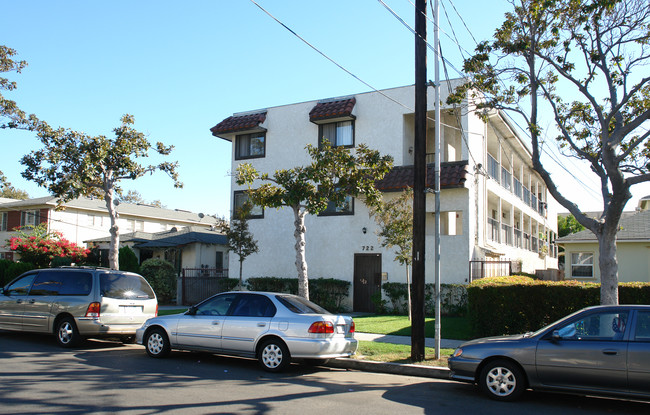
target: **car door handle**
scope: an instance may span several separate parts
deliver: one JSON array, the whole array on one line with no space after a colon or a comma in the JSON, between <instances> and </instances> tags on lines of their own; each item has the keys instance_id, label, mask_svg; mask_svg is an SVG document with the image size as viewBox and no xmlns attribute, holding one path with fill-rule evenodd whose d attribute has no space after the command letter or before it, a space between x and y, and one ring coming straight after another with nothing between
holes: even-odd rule
<instances>
[{"instance_id":1,"label":"car door handle","mask_svg":"<svg viewBox=\"0 0 650 415\"><path fill-rule=\"evenodd\" d=\"M601 352L606 355L618 355L618 350L609 349L605 349Z\"/></svg>"},{"instance_id":2,"label":"car door handle","mask_svg":"<svg viewBox=\"0 0 650 415\"><path fill-rule=\"evenodd\" d=\"M256 326L261 327L265 327L266 325L266 323L261 322L256 324L258 325Z\"/></svg>"},{"instance_id":3,"label":"car door handle","mask_svg":"<svg viewBox=\"0 0 650 415\"><path fill-rule=\"evenodd\" d=\"M218 325L221 323L218 321L214 321L213 320L212 325Z\"/></svg>"},{"instance_id":4,"label":"car door handle","mask_svg":"<svg viewBox=\"0 0 650 415\"><path fill-rule=\"evenodd\" d=\"M35 303L35 299L30 299L29 302L30 304L34 304Z\"/></svg>"}]
</instances>

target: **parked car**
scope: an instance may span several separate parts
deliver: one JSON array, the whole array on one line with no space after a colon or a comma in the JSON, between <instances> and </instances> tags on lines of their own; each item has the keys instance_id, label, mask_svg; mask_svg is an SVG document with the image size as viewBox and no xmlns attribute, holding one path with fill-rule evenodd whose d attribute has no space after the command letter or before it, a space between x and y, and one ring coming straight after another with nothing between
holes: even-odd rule
<instances>
[{"instance_id":1,"label":"parked car","mask_svg":"<svg viewBox=\"0 0 650 415\"><path fill-rule=\"evenodd\" d=\"M518 335L477 339L460 345L449 360L452 379L477 383L480 389L491 398L503 401L514 401L528 388L536 390L552 390L572 393L630 397L646 399L650 397L650 305L622 305L618 306L596 306L583 309L533 333Z\"/></svg>"},{"instance_id":2,"label":"parked car","mask_svg":"<svg viewBox=\"0 0 650 415\"><path fill-rule=\"evenodd\" d=\"M352 317L332 314L315 304L301 297L289 294L260 292L227 292L215 295L192 307L186 313L150 318L136 333L136 342L144 345L149 356L157 358L167 356L171 349L200 351L256 358L265 370L274 372L283 370L294 359L304 359L313 363L323 363L329 358L348 357L356 353L358 342L354 337L355 325Z\"/></svg>"},{"instance_id":3,"label":"parked car","mask_svg":"<svg viewBox=\"0 0 650 415\"><path fill-rule=\"evenodd\" d=\"M84 337L116 337L125 342L134 342L136 330L149 318L157 316L158 306L154 291L142 276L132 273L101 268L85 267L62 267L56 268L32 270L21 275L0 290L0 329L54 334L59 345L66 347L76 346Z\"/></svg>"}]
</instances>

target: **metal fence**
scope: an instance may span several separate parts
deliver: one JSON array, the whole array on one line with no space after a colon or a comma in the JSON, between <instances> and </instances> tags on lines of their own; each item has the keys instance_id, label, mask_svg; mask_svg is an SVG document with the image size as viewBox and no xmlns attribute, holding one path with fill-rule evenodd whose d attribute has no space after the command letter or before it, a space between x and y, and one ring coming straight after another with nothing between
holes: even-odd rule
<instances>
[{"instance_id":1,"label":"metal fence","mask_svg":"<svg viewBox=\"0 0 650 415\"><path fill-rule=\"evenodd\" d=\"M230 288L227 283L228 273L228 269L206 268L183 268L181 274L181 297L182 305L190 305L195 304L210 296L221 292L226 291Z\"/></svg>"},{"instance_id":2,"label":"metal fence","mask_svg":"<svg viewBox=\"0 0 650 415\"><path fill-rule=\"evenodd\" d=\"M479 259L471 260L469 266L470 282L477 279L489 277L503 276L507 276L511 275L512 267L512 261L508 260L494 260L487 258Z\"/></svg>"}]
</instances>

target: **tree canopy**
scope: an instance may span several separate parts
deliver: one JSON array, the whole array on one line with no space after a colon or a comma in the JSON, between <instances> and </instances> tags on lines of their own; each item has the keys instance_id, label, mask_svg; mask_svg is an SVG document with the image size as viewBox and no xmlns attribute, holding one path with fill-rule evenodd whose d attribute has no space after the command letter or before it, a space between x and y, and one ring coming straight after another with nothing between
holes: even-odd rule
<instances>
[{"instance_id":1,"label":"tree canopy","mask_svg":"<svg viewBox=\"0 0 650 415\"><path fill-rule=\"evenodd\" d=\"M475 54L463 63L470 80L450 96L448 102L460 103L469 98L483 116L488 116L493 110L506 110L520 115L525 121L531 136L533 169L540 174L553 197L575 217L577 221L595 234L599 242L599 265L601 277L601 304L618 303L618 267L616 257L616 233L624 206L631 197L630 187L650 180L650 150L648 121L650 117L650 77L646 68L650 60L650 9L646 0L511 0L513 10L506 14L504 22L496 31L492 40L479 43ZM600 184L603 208L601 217L591 218L581 212L576 202L560 192L557 185L560 178L552 177L541 161L541 154L548 145L541 121L544 114L550 114L559 147L565 155L585 161Z\"/></svg>"},{"instance_id":2,"label":"tree canopy","mask_svg":"<svg viewBox=\"0 0 650 415\"><path fill-rule=\"evenodd\" d=\"M134 118L128 114L122 117L122 124L113 130L115 137L93 136L67 129L40 128L37 135L43 147L23 157L21 163L26 167L22 176L48 189L50 193L60 198L59 205L81 196L104 198L111 220L111 244L109 252L109 266L113 269L118 269L118 252L119 242L117 220L118 216L115 201L121 192L119 184L122 180L135 180L145 175L158 171L166 172L174 182L175 187L182 187L182 183L178 181L177 162L164 162L154 165L141 165L139 159L148 157L151 150L160 155L167 156L173 151L173 146L168 147L159 141L154 147L144 135L133 128Z\"/></svg>"},{"instance_id":3,"label":"tree canopy","mask_svg":"<svg viewBox=\"0 0 650 415\"><path fill-rule=\"evenodd\" d=\"M256 206L276 208L290 207L294 214L294 230L296 257L299 285L299 295L309 299L307 264L305 257L305 229L304 219L306 214L317 214L323 211L331 204L339 207L345 205L347 197L363 197L367 205L375 205L381 200L382 194L375 186L375 181L384 177L392 166L392 156L385 156L361 143L355 150L355 154L347 147L333 147L325 140L319 148L308 144L306 148L312 160L310 165L278 170L272 176L267 173L260 173L249 163L242 163L237 167L236 180L237 185L247 185L249 198Z\"/></svg>"}]
</instances>

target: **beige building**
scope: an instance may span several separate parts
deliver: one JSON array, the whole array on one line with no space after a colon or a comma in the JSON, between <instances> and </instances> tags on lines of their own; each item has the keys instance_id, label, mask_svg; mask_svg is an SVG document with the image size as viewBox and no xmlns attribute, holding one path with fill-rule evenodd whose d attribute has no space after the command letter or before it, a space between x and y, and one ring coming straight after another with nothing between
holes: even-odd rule
<instances>
[{"instance_id":1,"label":"beige building","mask_svg":"<svg viewBox=\"0 0 650 415\"><path fill-rule=\"evenodd\" d=\"M650 210L641 210L634 214L624 215L621 219L617 236L617 253L619 282L650 282ZM593 282L600 282L599 259L599 246L595 236L590 230L584 230L574 234L568 235L557 240L558 244L565 248L565 279L572 279ZM645 197L640 203L640 207L644 206Z\"/></svg>"}]
</instances>

